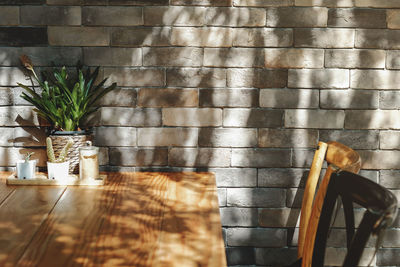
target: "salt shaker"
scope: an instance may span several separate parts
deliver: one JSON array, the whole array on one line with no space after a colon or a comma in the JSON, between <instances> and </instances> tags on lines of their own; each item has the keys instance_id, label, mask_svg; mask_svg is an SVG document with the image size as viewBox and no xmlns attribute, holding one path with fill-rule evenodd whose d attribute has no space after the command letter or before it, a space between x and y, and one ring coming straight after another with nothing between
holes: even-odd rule
<instances>
[{"instance_id":1,"label":"salt shaker","mask_svg":"<svg viewBox=\"0 0 400 267\"><path fill-rule=\"evenodd\" d=\"M99 163L98 159L99 149L98 147L92 146L92 142L87 140L86 145L87 146L81 147L79 149L79 174L80 179L99 179Z\"/></svg>"}]
</instances>

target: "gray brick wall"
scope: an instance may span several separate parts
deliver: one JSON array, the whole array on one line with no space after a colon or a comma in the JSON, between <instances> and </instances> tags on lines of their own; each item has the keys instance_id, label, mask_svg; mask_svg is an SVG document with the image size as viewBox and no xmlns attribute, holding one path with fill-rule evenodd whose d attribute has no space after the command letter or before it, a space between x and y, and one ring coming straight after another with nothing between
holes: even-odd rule
<instances>
[{"instance_id":1,"label":"gray brick wall","mask_svg":"<svg viewBox=\"0 0 400 267\"><path fill-rule=\"evenodd\" d=\"M20 97L21 89L16 86L17 82L27 83L18 59L21 54L29 55L37 67L44 69L56 64L71 67L79 60L88 66L101 66L100 76L118 83L118 88L103 99L98 113L90 119L100 151L102 168L108 170L209 170L216 174L221 215L228 262L231 266L270 266L288 264L296 258L298 219L304 184L317 142L335 140L359 150L363 160L362 174L400 194L400 0L132 0L2 0L0 6L0 168L5 169L13 166L26 150L34 150L41 166L45 166L44 133L39 127L46 125ZM377 266L400 266L400 219L397 219L373 262ZM343 218L339 215L333 239L329 241L327 264L338 265L343 253ZM366 265L373 254L373 248L370 243L361 265Z\"/></svg>"}]
</instances>

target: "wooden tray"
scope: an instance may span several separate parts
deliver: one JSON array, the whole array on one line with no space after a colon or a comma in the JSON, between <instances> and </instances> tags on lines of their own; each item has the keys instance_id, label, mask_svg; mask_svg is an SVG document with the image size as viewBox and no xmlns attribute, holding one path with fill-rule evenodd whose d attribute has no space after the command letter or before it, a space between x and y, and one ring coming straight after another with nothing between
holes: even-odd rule
<instances>
[{"instance_id":1,"label":"wooden tray","mask_svg":"<svg viewBox=\"0 0 400 267\"><path fill-rule=\"evenodd\" d=\"M86 179L88 180L81 180L78 175L69 175L68 179L62 180L58 180L48 179L46 174L42 173L37 173L35 179L17 179L15 172L5 180L8 185L64 185L62 186L69 185L94 185L92 186L104 185L107 175L105 174L100 174L100 179L92 180Z\"/></svg>"}]
</instances>

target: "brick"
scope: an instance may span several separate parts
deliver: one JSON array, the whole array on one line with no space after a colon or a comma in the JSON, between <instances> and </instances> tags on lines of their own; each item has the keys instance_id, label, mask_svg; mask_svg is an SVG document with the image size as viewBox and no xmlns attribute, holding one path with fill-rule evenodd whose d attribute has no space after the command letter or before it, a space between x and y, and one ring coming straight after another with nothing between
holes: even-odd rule
<instances>
[{"instance_id":1,"label":"brick","mask_svg":"<svg viewBox=\"0 0 400 267\"><path fill-rule=\"evenodd\" d=\"M273 207L271 208L284 207L285 205L285 190L276 188L227 188L227 206L244 207Z\"/></svg>"},{"instance_id":2,"label":"brick","mask_svg":"<svg viewBox=\"0 0 400 267\"><path fill-rule=\"evenodd\" d=\"M398 118L400 114L398 110L350 110L346 111L346 115L345 128L348 129L400 129L400 122Z\"/></svg>"},{"instance_id":3,"label":"brick","mask_svg":"<svg viewBox=\"0 0 400 267\"><path fill-rule=\"evenodd\" d=\"M324 51L315 49L264 49L264 56L265 60L264 63L264 67L271 68L322 68L324 64Z\"/></svg>"},{"instance_id":4,"label":"brick","mask_svg":"<svg viewBox=\"0 0 400 267\"><path fill-rule=\"evenodd\" d=\"M230 246L244 246L267 247L281 247L285 246L286 241L287 233L285 229L266 229L244 228L228 228L227 231L227 244Z\"/></svg>"},{"instance_id":5,"label":"brick","mask_svg":"<svg viewBox=\"0 0 400 267\"><path fill-rule=\"evenodd\" d=\"M44 27L0 27L0 45L5 46L32 46L47 45L48 43L47 29Z\"/></svg>"},{"instance_id":6,"label":"brick","mask_svg":"<svg viewBox=\"0 0 400 267\"><path fill-rule=\"evenodd\" d=\"M167 69L167 85L170 86L195 87L226 87L226 70L217 68L173 68L171 69Z\"/></svg>"},{"instance_id":7,"label":"brick","mask_svg":"<svg viewBox=\"0 0 400 267\"><path fill-rule=\"evenodd\" d=\"M48 39L50 45L59 46L108 46L110 43L110 39L107 28L93 27L75 27L53 26L48 26Z\"/></svg>"},{"instance_id":8,"label":"brick","mask_svg":"<svg viewBox=\"0 0 400 267\"><path fill-rule=\"evenodd\" d=\"M351 87L359 89L399 89L400 77L400 71L376 70L351 70Z\"/></svg>"},{"instance_id":9,"label":"brick","mask_svg":"<svg viewBox=\"0 0 400 267\"><path fill-rule=\"evenodd\" d=\"M342 90L322 90L320 93L320 107L326 109L377 109L379 101L379 95L378 91Z\"/></svg>"},{"instance_id":10,"label":"brick","mask_svg":"<svg viewBox=\"0 0 400 267\"><path fill-rule=\"evenodd\" d=\"M297 258L297 249L295 248L256 248L256 261L257 265L278 266L284 265L287 266L295 262Z\"/></svg>"},{"instance_id":11,"label":"brick","mask_svg":"<svg viewBox=\"0 0 400 267\"><path fill-rule=\"evenodd\" d=\"M168 5L169 1L167 0L150 0L152 1L144 0L108 0L109 5L125 5L142 6L161 5Z\"/></svg>"},{"instance_id":12,"label":"brick","mask_svg":"<svg viewBox=\"0 0 400 267\"><path fill-rule=\"evenodd\" d=\"M226 251L227 262L228 266L241 265L247 265L254 264L255 262L254 248L252 247L227 247L225 251Z\"/></svg>"},{"instance_id":13,"label":"brick","mask_svg":"<svg viewBox=\"0 0 400 267\"><path fill-rule=\"evenodd\" d=\"M367 48L388 49L400 49L400 30L393 30L371 29L356 29L355 46L357 48Z\"/></svg>"},{"instance_id":14,"label":"brick","mask_svg":"<svg viewBox=\"0 0 400 267\"><path fill-rule=\"evenodd\" d=\"M253 226L253 227L258 225L257 224L258 212L256 208L246 208L229 207L225 208L220 208L221 222L222 226L242 226L246 227Z\"/></svg>"},{"instance_id":15,"label":"brick","mask_svg":"<svg viewBox=\"0 0 400 267\"><path fill-rule=\"evenodd\" d=\"M228 109L224 109L223 120L223 125L226 127L257 127L255 128L264 127L278 127L282 126L283 120L283 110L275 110L253 109L246 109L240 108L230 109L226 108Z\"/></svg>"},{"instance_id":16,"label":"brick","mask_svg":"<svg viewBox=\"0 0 400 267\"><path fill-rule=\"evenodd\" d=\"M339 266L342 264L347 253L347 249L345 248L340 248L328 247L326 250L325 262L323 263L329 266ZM370 266L370 262L373 257L375 252L375 248L364 248L362 256L358 264L358 266ZM373 260L372 265L374 265L374 261Z\"/></svg>"},{"instance_id":17,"label":"brick","mask_svg":"<svg viewBox=\"0 0 400 267\"><path fill-rule=\"evenodd\" d=\"M293 29L281 29L259 28L236 28L232 29L234 37L233 42L233 46L238 47L289 47L293 45Z\"/></svg>"},{"instance_id":18,"label":"brick","mask_svg":"<svg viewBox=\"0 0 400 267\"><path fill-rule=\"evenodd\" d=\"M35 4L33 5L41 4L45 3L46 0L3 0L0 4L1 5L12 5L29 4Z\"/></svg>"},{"instance_id":19,"label":"brick","mask_svg":"<svg viewBox=\"0 0 400 267\"><path fill-rule=\"evenodd\" d=\"M278 209L260 209L259 214L259 225L262 227L277 227L281 228L296 227L297 221L299 217L300 213L299 209L280 208Z\"/></svg>"},{"instance_id":20,"label":"brick","mask_svg":"<svg viewBox=\"0 0 400 267\"><path fill-rule=\"evenodd\" d=\"M3 133L0 129L1 135L2 136L4 136L5 140L3 141L7 141L9 142L11 141L10 145L12 146L12 140L13 142L15 147L41 147L46 146L45 138L46 140L46 134L41 128L37 127L17 127L13 128L6 128L12 131L13 129L13 137L10 139L6 139L9 133L8 131ZM2 143L2 146L9 146L7 145L3 145Z\"/></svg>"},{"instance_id":21,"label":"brick","mask_svg":"<svg viewBox=\"0 0 400 267\"><path fill-rule=\"evenodd\" d=\"M136 146L137 142L136 128L128 127L96 127L95 130L95 140L97 146Z\"/></svg>"},{"instance_id":22,"label":"brick","mask_svg":"<svg viewBox=\"0 0 400 267\"><path fill-rule=\"evenodd\" d=\"M387 51L386 64L386 68L389 69L400 69L400 51L395 51L396 50L392 51Z\"/></svg>"},{"instance_id":23,"label":"brick","mask_svg":"<svg viewBox=\"0 0 400 267\"><path fill-rule=\"evenodd\" d=\"M260 107L273 108L319 108L319 90L310 90L304 89L300 90L296 90L288 89L290 90L280 89L260 89Z\"/></svg>"},{"instance_id":24,"label":"brick","mask_svg":"<svg viewBox=\"0 0 400 267\"><path fill-rule=\"evenodd\" d=\"M218 198L218 202L220 207L226 206L227 202L226 197L226 193L227 193L225 188L218 188L217 190ZM224 228L223 231L223 236L225 242L226 238L225 236L224 238Z\"/></svg>"},{"instance_id":25,"label":"brick","mask_svg":"<svg viewBox=\"0 0 400 267\"><path fill-rule=\"evenodd\" d=\"M288 87L293 88L349 88L349 71L344 69L330 69L314 70L302 69L300 70L289 70L288 77Z\"/></svg>"},{"instance_id":26,"label":"brick","mask_svg":"<svg viewBox=\"0 0 400 267\"><path fill-rule=\"evenodd\" d=\"M17 86L17 83L21 83L26 85L31 86L31 83L29 79L20 68L14 67L0 67L0 86Z\"/></svg>"},{"instance_id":27,"label":"brick","mask_svg":"<svg viewBox=\"0 0 400 267\"><path fill-rule=\"evenodd\" d=\"M161 88L163 89L155 88L143 88L139 90L138 97L138 106L147 107L194 107L198 106L198 90L194 89L181 89Z\"/></svg>"},{"instance_id":28,"label":"brick","mask_svg":"<svg viewBox=\"0 0 400 267\"><path fill-rule=\"evenodd\" d=\"M394 169L398 168L398 160L397 160L400 155L400 151L383 151L359 150L358 153L359 153L361 158L362 158L362 169L375 169L379 170L384 169Z\"/></svg>"},{"instance_id":29,"label":"brick","mask_svg":"<svg viewBox=\"0 0 400 267\"><path fill-rule=\"evenodd\" d=\"M218 148L219 149L213 148L171 148L169 152L169 166L196 167L226 167L230 166L231 154L230 149Z\"/></svg>"},{"instance_id":30,"label":"brick","mask_svg":"<svg viewBox=\"0 0 400 267\"><path fill-rule=\"evenodd\" d=\"M262 128L264 129L259 129L259 133L258 138L260 147L274 147L278 148L305 147L316 147L318 140L318 131L314 130L294 129L268 129Z\"/></svg>"},{"instance_id":31,"label":"brick","mask_svg":"<svg viewBox=\"0 0 400 267\"><path fill-rule=\"evenodd\" d=\"M400 132L396 131L380 131L379 137L380 143L380 149L400 149Z\"/></svg>"},{"instance_id":32,"label":"brick","mask_svg":"<svg viewBox=\"0 0 400 267\"><path fill-rule=\"evenodd\" d=\"M36 112L34 112L32 107L20 107L10 106L6 106L4 107L0 107L0 126L37 126L39 125L39 121Z\"/></svg>"},{"instance_id":33,"label":"brick","mask_svg":"<svg viewBox=\"0 0 400 267\"><path fill-rule=\"evenodd\" d=\"M375 170L360 170L359 175L360 175L376 183L379 183L379 171Z\"/></svg>"},{"instance_id":34,"label":"brick","mask_svg":"<svg viewBox=\"0 0 400 267\"><path fill-rule=\"evenodd\" d=\"M370 131L360 130L319 130L319 139L324 142L332 141L336 141L341 143L354 149L378 149L379 145L379 132L374 130Z\"/></svg>"},{"instance_id":35,"label":"brick","mask_svg":"<svg viewBox=\"0 0 400 267\"><path fill-rule=\"evenodd\" d=\"M0 134L2 137L0 140L0 146L11 147L9 146L14 146L14 143L16 139L21 140L18 142L21 142L23 138L19 135L21 134L17 134L14 139L14 130L13 128L9 128L1 127L0 130ZM24 138L26 140L29 138ZM19 129L21 129L20 127Z\"/></svg>"},{"instance_id":36,"label":"brick","mask_svg":"<svg viewBox=\"0 0 400 267\"><path fill-rule=\"evenodd\" d=\"M171 0L170 3L170 5L186 5L205 6L231 6L232 2L232 0Z\"/></svg>"},{"instance_id":37,"label":"brick","mask_svg":"<svg viewBox=\"0 0 400 267\"><path fill-rule=\"evenodd\" d=\"M288 189L286 193L286 206L292 209L297 208L301 208L304 191L304 189L297 188L295 189Z\"/></svg>"},{"instance_id":38,"label":"brick","mask_svg":"<svg viewBox=\"0 0 400 267\"><path fill-rule=\"evenodd\" d=\"M398 229L387 229L385 232L385 238L384 238L382 246L385 247L395 248L399 248L400 246L400 230Z\"/></svg>"},{"instance_id":39,"label":"brick","mask_svg":"<svg viewBox=\"0 0 400 267\"><path fill-rule=\"evenodd\" d=\"M61 26L72 25L81 25L81 7L66 7L44 6L21 6L20 12L21 14L21 25L44 25L42 26L50 25L57 25Z\"/></svg>"},{"instance_id":40,"label":"brick","mask_svg":"<svg viewBox=\"0 0 400 267\"><path fill-rule=\"evenodd\" d=\"M8 6L0 6L0 25L7 25L5 26L18 25L19 23L19 17L20 11L18 7Z\"/></svg>"},{"instance_id":41,"label":"brick","mask_svg":"<svg viewBox=\"0 0 400 267\"><path fill-rule=\"evenodd\" d=\"M251 168L213 168L208 171L215 173L216 179L216 183L218 187L257 187L257 169Z\"/></svg>"},{"instance_id":42,"label":"brick","mask_svg":"<svg viewBox=\"0 0 400 267\"><path fill-rule=\"evenodd\" d=\"M304 186L304 182L308 176L308 170L304 169L290 168L266 168L258 170L258 187L287 187L285 188L293 187L297 187Z\"/></svg>"},{"instance_id":43,"label":"brick","mask_svg":"<svg viewBox=\"0 0 400 267\"><path fill-rule=\"evenodd\" d=\"M189 47L181 48L172 48L143 48L143 62L144 66L193 66L201 66L203 62L203 50L200 48L193 48Z\"/></svg>"},{"instance_id":44,"label":"brick","mask_svg":"<svg viewBox=\"0 0 400 267\"><path fill-rule=\"evenodd\" d=\"M245 87L268 88L281 88L286 86L287 84L288 73L287 70L278 70L256 69L228 69L227 76L227 83L228 87Z\"/></svg>"},{"instance_id":45,"label":"brick","mask_svg":"<svg viewBox=\"0 0 400 267\"><path fill-rule=\"evenodd\" d=\"M205 19L205 15L206 9L203 7L181 7L174 6L170 7L145 7L143 12L144 14L144 25L160 25L189 26L200 26L204 25Z\"/></svg>"},{"instance_id":46,"label":"brick","mask_svg":"<svg viewBox=\"0 0 400 267\"><path fill-rule=\"evenodd\" d=\"M294 29L294 46L296 47L335 48L354 48L354 35L355 31L352 29L336 29L328 28L330 29L318 28L306 28L302 29Z\"/></svg>"},{"instance_id":47,"label":"brick","mask_svg":"<svg viewBox=\"0 0 400 267\"><path fill-rule=\"evenodd\" d=\"M126 148L122 147L120 148L110 148L110 164L118 166L163 166L167 165L168 149L158 149Z\"/></svg>"},{"instance_id":48,"label":"brick","mask_svg":"<svg viewBox=\"0 0 400 267\"><path fill-rule=\"evenodd\" d=\"M175 46L190 46L213 47L231 47L233 42L232 31L230 28L212 27L203 28L183 27L173 27L171 34L171 44Z\"/></svg>"},{"instance_id":49,"label":"brick","mask_svg":"<svg viewBox=\"0 0 400 267\"><path fill-rule=\"evenodd\" d=\"M51 5L78 5L82 4L83 0L45 0L46 4Z\"/></svg>"},{"instance_id":50,"label":"brick","mask_svg":"<svg viewBox=\"0 0 400 267\"><path fill-rule=\"evenodd\" d=\"M290 167L291 159L290 160L291 154L290 150L265 149L251 148L247 149L232 149L232 166L239 167Z\"/></svg>"},{"instance_id":51,"label":"brick","mask_svg":"<svg viewBox=\"0 0 400 267\"><path fill-rule=\"evenodd\" d=\"M292 128L343 128L345 120L345 115L344 111L340 110L308 110L301 109L297 110L285 110L285 119L284 126Z\"/></svg>"},{"instance_id":52,"label":"brick","mask_svg":"<svg viewBox=\"0 0 400 267\"><path fill-rule=\"evenodd\" d=\"M204 48L204 66L213 67L262 67L264 64L262 56L263 54L261 49L248 48Z\"/></svg>"},{"instance_id":53,"label":"brick","mask_svg":"<svg viewBox=\"0 0 400 267\"><path fill-rule=\"evenodd\" d=\"M102 125L107 126L161 126L161 113L159 109L138 109L122 107L102 107L100 113L101 111L101 121Z\"/></svg>"},{"instance_id":54,"label":"brick","mask_svg":"<svg viewBox=\"0 0 400 267\"><path fill-rule=\"evenodd\" d=\"M200 92L199 99L199 105L202 107L247 107L258 106L258 90L254 89L202 89L198 91Z\"/></svg>"},{"instance_id":55,"label":"brick","mask_svg":"<svg viewBox=\"0 0 400 267\"><path fill-rule=\"evenodd\" d=\"M325 50L325 67L332 68L385 68L385 50L371 50L335 49Z\"/></svg>"},{"instance_id":56,"label":"brick","mask_svg":"<svg viewBox=\"0 0 400 267\"><path fill-rule=\"evenodd\" d=\"M170 44L170 40L171 28L167 27L136 28L116 28L111 28L111 46L140 46L166 46Z\"/></svg>"},{"instance_id":57,"label":"brick","mask_svg":"<svg viewBox=\"0 0 400 267\"><path fill-rule=\"evenodd\" d=\"M86 5L103 5L107 4L108 0L83 0L83 4Z\"/></svg>"},{"instance_id":58,"label":"brick","mask_svg":"<svg viewBox=\"0 0 400 267\"><path fill-rule=\"evenodd\" d=\"M199 146L222 147L252 147L257 145L257 133L256 129L242 129L234 128L230 129L226 128L222 129L217 129L209 128L207 129L201 129L199 135Z\"/></svg>"},{"instance_id":59,"label":"brick","mask_svg":"<svg viewBox=\"0 0 400 267\"><path fill-rule=\"evenodd\" d=\"M19 58L22 53L22 48L20 47L2 47L2 53L0 56L0 66L17 66L21 63L20 62Z\"/></svg>"},{"instance_id":60,"label":"brick","mask_svg":"<svg viewBox=\"0 0 400 267\"><path fill-rule=\"evenodd\" d=\"M19 97L21 92L22 92L22 89L18 88L19 89L19 94L16 94L15 91L17 88L0 88L0 106L9 106L14 104Z\"/></svg>"},{"instance_id":61,"label":"brick","mask_svg":"<svg viewBox=\"0 0 400 267\"><path fill-rule=\"evenodd\" d=\"M53 66L53 63L60 64L61 62L63 66L76 66L77 62L82 59L82 51L80 48L70 47L23 47L21 53L27 55L32 61L35 66Z\"/></svg>"},{"instance_id":62,"label":"brick","mask_svg":"<svg viewBox=\"0 0 400 267\"><path fill-rule=\"evenodd\" d=\"M354 1L352 0L343 0L339 1L335 0L295 0L295 5L298 6L313 6L332 7L354 7Z\"/></svg>"},{"instance_id":63,"label":"brick","mask_svg":"<svg viewBox=\"0 0 400 267\"><path fill-rule=\"evenodd\" d=\"M220 26L244 27L255 26L264 26L266 21L266 14L265 10L261 9L236 8L228 7L217 7L215 8L208 8L205 14L205 22L207 25Z\"/></svg>"},{"instance_id":64,"label":"brick","mask_svg":"<svg viewBox=\"0 0 400 267\"><path fill-rule=\"evenodd\" d=\"M132 7L124 7L109 6L105 7L83 7L82 12L82 24L92 26L96 25L111 26L132 26L143 25L142 8Z\"/></svg>"},{"instance_id":65,"label":"brick","mask_svg":"<svg viewBox=\"0 0 400 267\"><path fill-rule=\"evenodd\" d=\"M396 91L382 91L378 93L380 93L379 106L380 109L399 109L400 107L400 92Z\"/></svg>"},{"instance_id":66,"label":"brick","mask_svg":"<svg viewBox=\"0 0 400 267\"><path fill-rule=\"evenodd\" d=\"M387 0L383 1L375 0L355 0L355 3L356 7L366 7L385 8L400 8L400 3L396 0Z\"/></svg>"},{"instance_id":67,"label":"brick","mask_svg":"<svg viewBox=\"0 0 400 267\"><path fill-rule=\"evenodd\" d=\"M200 109L190 108L164 108L162 112L163 125L168 126L192 126L196 127L218 126L222 126L222 110L214 108L204 108Z\"/></svg>"},{"instance_id":68,"label":"brick","mask_svg":"<svg viewBox=\"0 0 400 267\"><path fill-rule=\"evenodd\" d=\"M386 11L377 9L361 9L357 8L351 9L347 8L345 9L335 8L337 9L330 9L328 13L328 27L337 27L364 28L386 28Z\"/></svg>"},{"instance_id":69,"label":"brick","mask_svg":"<svg viewBox=\"0 0 400 267\"><path fill-rule=\"evenodd\" d=\"M132 107L136 105L136 101L137 95L136 90L132 89L114 89L99 100L99 105L102 106L121 106Z\"/></svg>"},{"instance_id":70,"label":"brick","mask_svg":"<svg viewBox=\"0 0 400 267\"><path fill-rule=\"evenodd\" d=\"M377 253L377 265L380 266L399 266L400 264L400 256L399 258L400 253L400 249L396 248L387 248L383 249L380 249Z\"/></svg>"},{"instance_id":71,"label":"brick","mask_svg":"<svg viewBox=\"0 0 400 267\"><path fill-rule=\"evenodd\" d=\"M390 189L400 189L400 170L381 170L380 173L380 184L384 187Z\"/></svg>"},{"instance_id":72,"label":"brick","mask_svg":"<svg viewBox=\"0 0 400 267\"><path fill-rule=\"evenodd\" d=\"M398 10L388 9L390 10L386 10L387 18L387 27L390 29L400 29L400 11Z\"/></svg>"},{"instance_id":73,"label":"brick","mask_svg":"<svg viewBox=\"0 0 400 267\"><path fill-rule=\"evenodd\" d=\"M236 6L245 6L256 7L260 7L287 6L292 6L294 2L294 0L234 0L233 5Z\"/></svg>"},{"instance_id":74,"label":"brick","mask_svg":"<svg viewBox=\"0 0 400 267\"><path fill-rule=\"evenodd\" d=\"M316 150L304 149L294 149L292 153L292 167L301 168L308 168L311 166L315 151Z\"/></svg>"},{"instance_id":75,"label":"brick","mask_svg":"<svg viewBox=\"0 0 400 267\"><path fill-rule=\"evenodd\" d=\"M119 48L91 47L83 49L84 59L84 64L90 66L142 66L142 50L139 48Z\"/></svg>"},{"instance_id":76,"label":"brick","mask_svg":"<svg viewBox=\"0 0 400 267\"><path fill-rule=\"evenodd\" d=\"M162 69L158 69L146 68L148 69L140 68L135 69L131 68L104 68L104 76L108 77L109 81L116 82L120 86L163 86L165 82L165 73Z\"/></svg>"},{"instance_id":77,"label":"brick","mask_svg":"<svg viewBox=\"0 0 400 267\"><path fill-rule=\"evenodd\" d=\"M197 146L198 138L199 133L197 129L183 128L138 128L138 146Z\"/></svg>"},{"instance_id":78,"label":"brick","mask_svg":"<svg viewBox=\"0 0 400 267\"><path fill-rule=\"evenodd\" d=\"M267 9L267 15L266 26L271 27L309 27L326 27L328 18L328 9L319 7L297 7L299 8L291 7L282 7L278 8L271 8Z\"/></svg>"},{"instance_id":79,"label":"brick","mask_svg":"<svg viewBox=\"0 0 400 267\"><path fill-rule=\"evenodd\" d=\"M15 167L17 161L19 160L23 160L24 159L24 155L28 152L32 152L36 153L32 156L32 159L36 159L37 161L37 166L40 167L46 166L46 161L47 159L45 149L39 148L19 148L4 147L0 148L0 165L3 166L10 166Z\"/></svg>"}]
</instances>

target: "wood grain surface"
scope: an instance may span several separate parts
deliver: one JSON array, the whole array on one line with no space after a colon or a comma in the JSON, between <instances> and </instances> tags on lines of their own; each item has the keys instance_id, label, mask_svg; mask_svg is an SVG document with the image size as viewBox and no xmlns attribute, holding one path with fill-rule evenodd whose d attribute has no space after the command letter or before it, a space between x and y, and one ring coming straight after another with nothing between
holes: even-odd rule
<instances>
[{"instance_id":1,"label":"wood grain surface","mask_svg":"<svg viewBox=\"0 0 400 267\"><path fill-rule=\"evenodd\" d=\"M0 206L0 227L3 233L6 227L8 234L0 236L0 266L135 266L139 267L154 266L212 266L219 267L226 266L225 253L223 243L214 175L209 173L109 173L106 185L97 187L83 186L28 186L8 187L4 185L5 173L0 186L0 199L5 198Z\"/></svg>"}]
</instances>

